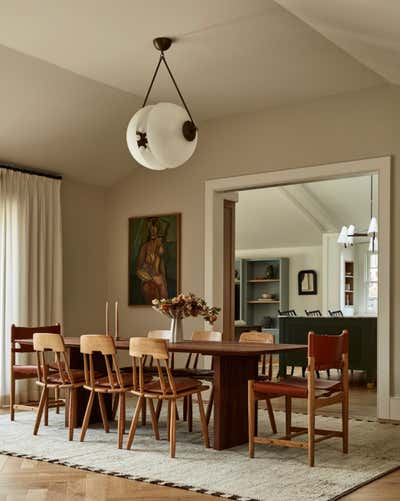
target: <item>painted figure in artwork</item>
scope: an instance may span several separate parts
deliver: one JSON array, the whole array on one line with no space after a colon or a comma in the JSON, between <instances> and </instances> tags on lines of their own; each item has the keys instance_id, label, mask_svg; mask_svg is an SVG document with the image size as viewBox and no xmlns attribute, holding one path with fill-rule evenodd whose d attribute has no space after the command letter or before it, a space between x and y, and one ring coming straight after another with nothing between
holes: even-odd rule
<instances>
[{"instance_id":1,"label":"painted figure in artwork","mask_svg":"<svg viewBox=\"0 0 400 501\"><path fill-rule=\"evenodd\" d=\"M146 304L151 304L153 299L168 298L168 292L164 259L165 250L163 240L163 236L160 231L160 227L159 220L155 218L151 218L148 223L147 234L147 239L142 245L139 252L136 263L136 274L141 282L141 291Z\"/></svg>"}]
</instances>

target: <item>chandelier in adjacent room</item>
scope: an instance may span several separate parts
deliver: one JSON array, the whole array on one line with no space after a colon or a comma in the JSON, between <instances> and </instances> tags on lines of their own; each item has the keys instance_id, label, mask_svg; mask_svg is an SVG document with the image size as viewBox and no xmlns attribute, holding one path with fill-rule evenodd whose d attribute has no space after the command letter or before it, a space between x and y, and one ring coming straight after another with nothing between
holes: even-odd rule
<instances>
[{"instance_id":1,"label":"chandelier in adjacent room","mask_svg":"<svg viewBox=\"0 0 400 501\"><path fill-rule=\"evenodd\" d=\"M378 242L377 237L378 229L377 218L373 214L373 176L371 176L370 181L370 220L369 225L367 230L361 231L357 231L353 223L348 226L343 226L340 232L337 242L344 245L345 247L354 245L354 237L369 237L369 251L376 252L378 248Z\"/></svg>"}]
</instances>

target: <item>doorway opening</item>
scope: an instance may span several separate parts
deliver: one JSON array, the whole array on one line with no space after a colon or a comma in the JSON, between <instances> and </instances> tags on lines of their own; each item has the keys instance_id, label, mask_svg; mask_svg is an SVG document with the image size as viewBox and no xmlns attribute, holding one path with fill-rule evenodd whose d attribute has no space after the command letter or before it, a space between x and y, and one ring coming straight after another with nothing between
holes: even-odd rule
<instances>
[{"instance_id":1,"label":"doorway opening","mask_svg":"<svg viewBox=\"0 0 400 501\"><path fill-rule=\"evenodd\" d=\"M379 238L379 298L372 298L378 306L377 327L377 399L376 416L380 419L399 419L400 413L395 398L391 397L390 386L390 215L390 156L377 158L271 172L206 181L205 204L205 291L207 299L216 304L223 304L224 286L223 266L224 262L223 201L226 197L232 199L232 192L238 192L275 187L290 187L296 185L355 177L369 176L373 174L377 176L377 195ZM329 309L328 303L333 303L329 291L333 290L322 273L317 282L323 297L321 314ZM325 243L326 252L329 256L329 249L341 247L336 242L339 229L335 227L335 232L326 232L324 239L330 240ZM257 214L256 218L252 221L252 225L260 228L259 233L265 232L265 214ZM341 289L344 302L339 299L339 309L352 306L346 303L346 293L351 291ZM276 207L271 216L276 222L281 220L279 211ZM375 274L376 262L369 263L371 277ZM307 287L313 287L311 276L307 274ZM232 277L233 297L235 294L234 277ZM261 293L274 295L274 291L264 291ZM223 321L226 305L224 304L221 321ZM376 285L371 283L370 291L373 295L373 289ZM254 280L258 278L258 271L255 276L249 279ZM340 282L341 272L335 278ZM348 287L347 283L343 279L343 287ZM351 213L346 222L351 223ZM253 308L259 307L259 303L254 303ZM328 263L329 259L325 256L324 263ZM301 271L314 270L310 267ZM261 299L274 299L269 296ZM350 318L350 314L343 317ZM340 194L335 195L340 199Z\"/></svg>"},{"instance_id":2,"label":"doorway opening","mask_svg":"<svg viewBox=\"0 0 400 501\"><path fill-rule=\"evenodd\" d=\"M360 418L376 418L378 283L378 236L372 240L368 235L371 217L376 217L378 209L378 174L361 176L239 191L236 196L237 202L229 201L235 208L235 265L233 286L234 292L234 337L238 340L243 332L256 331L273 334L276 343L306 344L309 330L324 334L338 334L346 328L350 334L350 416ZM306 363L304 353L272 357L272 368L262 368L275 377L284 373L302 377ZM354 225L356 237L350 237L345 245L337 242L342 227ZM339 380L341 376L338 371L319 371L318 377L322 379ZM305 403L298 399L294 404L296 411L306 411ZM339 411L334 406L326 408L327 413L335 414ZM275 407L284 410L284 402L277 400ZM231 290L232 286L227 282L224 290Z\"/></svg>"}]
</instances>

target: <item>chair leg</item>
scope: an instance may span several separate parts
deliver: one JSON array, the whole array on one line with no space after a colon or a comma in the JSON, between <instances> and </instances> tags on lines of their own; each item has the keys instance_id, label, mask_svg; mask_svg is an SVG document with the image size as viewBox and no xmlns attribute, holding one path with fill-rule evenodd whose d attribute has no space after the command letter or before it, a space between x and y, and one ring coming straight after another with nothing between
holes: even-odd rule
<instances>
[{"instance_id":1,"label":"chair leg","mask_svg":"<svg viewBox=\"0 0 400 501\"><path fill-rule=\"evenodd\" d=\"M60 406L58 402L60 398L60 390L58 386L55 389L55 400L57 401L56 410L56 414L59 414L60 412Z\"/></svg>"},{"instance_id":2,"label":"chair leg","mask_svg":"<svg viewBox=\"0 0 400 501\"><path fill-rule=\"evenodd\" d=\"M161 413L163 401L162 399L159 399L157 403L156 412L157 423L159 420L159 418Z\"/></svg>"},{"instance_id":3,"label":"chair leg","mask_svg":"<svg viewBox=\"0 0 400 501\"><path fill-rule=\"evenodd\" d=\"M254 457L254 445L255 423L255 403L253 387L253 381L248 381L248 417L249 451L249 457L252 458Z\"/></svg>"},{"instance_id":4,"label":"chair leg","mask_svg":"<svg viewBox=\"0 0 400 501\"><path fill-rule=\"evenodd\" d=\"M266 375L266 356L265 354L261 356L262 360L262 367L261 371L262 375Z\"/></svg>"},{"instance_id":5,"label":"chair leg","mask_svg":"<svg viewBox=\"0 0 400 501\"><path fill-rule=\"evenodd\" d=\"M205 412L204 410L204 406L202 397L201 392L198 392L197 394L199 409L200 418L201 422L202 430L203 434L204 444L206 448L210 448L208 429Z\"/></svg>"},{"instance_id":6,"label":"chair leg","mask_svg":"<svg viewBox=\"0 0 400 501\"><path fill-rule=\"evenodd\" d=\"M95 391L91 391L90 393L88 402L83 421L80 437L80 442L83 442L85 437L86 433L89 423L91 413L95 395Z\"/></svg>"},{"instance_id":7,"label":"chair leg","mask_svg":"<svg viewBox=\"0 0 400 501\"><path fill-rule=\"evenodd\" d=\"M302 376L304 379L306 371L306 366L302 366Z\"/></svg>"},{"instance_id":8,"label":"chair leg","mask_svg":"<svg viewBox=\"0 0 400 501\"><path fill-rule=\"evenodd\" d=\"M191 432L192 432L193 426L193 406L192 395L188 395L188 431Z\"/></svg>"},{"instance_id":9,"label":"chair leg","mask_svg":"<svg viewBox=\"0 0 400 501\"><path fill-rule=\"evenodd\" d=\"M325 372L327 372L327 376L329 380L330 378L330 370L329 369Z\"/></svg>"},{"instance_id":10,"label":"chair leg","mask_svg":"<svg viewBox=\"0 0 400 501\"><path fill-rule=\"evenodd\" d=\"M119 404L119 393L116 393L114 396L112 410L112 421L115 421L116 416Z\"/></svg>"},{"instance_id":11,"label":"chair leg","mask_svg":"<svg viewBox=\"0 0 400 501\"><path fill-rule=\"evenodd\" d=\"M99 404L104 431L107 433L109 432L109 425L107 417L107 412L105 406L103 394L99 392L100 393L97 393Z\"/></svg>"},{"instance_id":12,"label":"chair leg","mask_svg":"<svg viewBox=\"0 0 400 501\"><path fill-rule=\"evenodd\" d=\"M40 399L38 408L34 427L33 435L37 435L41 420L46 401L47 399L48 389L47 387L43 387L42 393Z\"/></svg>"},{"instance_id":13,"label":"chair leg","mask_svg":"<svg viewBox=\"0 0 400 501\"><path fill-rule=\"evenodd\" d=\"M309 398L308 405L308 454L309 466L312 467L314 466L315 444L315 415L314 400Z\"/></svg>"},{"instance_id":14,"label":"chair leg","mask_svg":"<svg viewBox=\"0 0 400 501\"><path fill-rule=\"evenodd\" d=\"M44 425L47 426L48 426L49 408L49 391L47 391L47 395L44 410Z\"/></svg>"},{"instance_id":15,"label":"chair leg","mask_svg":"<svg viewBox=\"0 0 400 501\"><path fill-rule=\"evenodd\" d=\"M127 449L130 450L132 445L139 418L140 412L144 398L145 397L139 397L132 420L129 432L127 445Z\"/></svg>"},{"instance_id":16,"label":"chair leg","mask_svg":"<svg viewBox=\"0 0 400 501\"><path fill-rule=\"evenodd\" d=\"M276 423L272 406L271 401L268 397L266 400L267 409L270 423L272 431L275 435L277 432Z\"/></svg>"},{"instance_id":17,"label":"chair leg","mask_svg":"<svg viewBox=\"0 0 400 501\"><path fill-rule=\"evenodd\" d=\"M158 426L158 422L155 409L154 406L153 399L149 399L150 414L151 418L152 426L155 437L156 440L160 440L159 430Z\"/></svg>"},{"instance_id":18,"label":"chair leg","mask_svg":"<svg viewBox=\"0 0 400 501\"><path fill-rule=\"evenodd\" d=\"M70 388L69 393L69 400L68 419L69 437L69 441L72 441L73 439L75 423L76 407L76 391L74 388Z\"/></svg>"},{"instance_id":19,"label":"chair leg","mask_svg":"<svg viewBox=\"0 0 400 501\"><path fill-rule=\"evenodd\" d=\"M207 425L209 424L212 410L214 401L214 386L212 386L206 411L206 417Z\"/></svg>"},{"instance_id":20,"label":"chair leg","mask_svg":"<svg viewBox=\"0 0 400 501\"><path fill-rule=\"evenodd\" d=\"M291 368L291 376L293 376L295 368L296 367L292 365Z\"/></svg>"},{"instance_id":21,"label":"chair leg","mask_svg":"<svg viewBox=\"0 0 400 501\"><path fill-rule=\"evenodd\" d=\"M14 408L15 400L15 381L13 377L11 381L10 396L10 417L11 421L14 421L15 419L15 412Z\"/></svg>"},{"instance_id":22,"label":"chair leg","mask_svg":"<svg viewBox=\"0 0 400 501\"><path fill-rule=\"evenodd\" d=\"M146 414L147 416L147 411L146 400L148 399L144 399L142 406L142 425L145 426L147 421Z\"/></svg>"},{"instance_id":23,"label":"chair leg","mask_svg":"<svg viewBox=\"0 0 400 501\"><path fill-rule=\"evenodd\" d=\"M175 457L176 445L176 400L171 400L170 403L171 410L170 415L170 421L169 425L170 431L170 457L173 458Z\"/></svg>"},{"instance_id":24,"label":"chair leg","mask_svg":"<svg viewBox=\"0 0 400 501\"><path fill-rule=\"evenodd\" d=\"M186 421L187 419L187 399L186 395L183 399L183 420Z\"/></svg>"},{"instance_id":25,"label":"chair leg","mask_svg":"<svg viewBox=\"0 0 400 501\"><path fill-rule=\"evenodd\" d=\"M125 429L125 422L126 408L125 406L126 398L125 392L121 392L120 394L119 403L118 425L118 448L122 450L123 441L123 437Z\"/></svg>"},{"instance_id":26,"label":"chair leg","mask_svg":"<svg viewBox=\"0 0 400 501\"><path fill-rule=\"evenodd\" d=\"M285 396L285 428L286 436L289 436L291 432L291 428L292 408L292 404L291 397L287 396Z\"/></svg>"},{"instance_id":27,"label":"chair leg","mask_svg":"<svg viewBox=\"0 0 400 501\"><path fill-rule=\"evenodd\" d=\"M172 400L168 399L168 403L167 418L167 440L170 441L170 430L171 412L171 401Z\"/></svg>"},{"instance_id":28,"label":"chair leg","mask_svg":"<svg viewBox=\"0 0 400 501\"><path fill-rule=\"evenodd\" d=\"M343 453L348 453L348 445L349 423L349 418L348 397L347 399L345 395L342 402L342 431L343 435L342 442L342 447Z\"/></svg>"}]
</instances>

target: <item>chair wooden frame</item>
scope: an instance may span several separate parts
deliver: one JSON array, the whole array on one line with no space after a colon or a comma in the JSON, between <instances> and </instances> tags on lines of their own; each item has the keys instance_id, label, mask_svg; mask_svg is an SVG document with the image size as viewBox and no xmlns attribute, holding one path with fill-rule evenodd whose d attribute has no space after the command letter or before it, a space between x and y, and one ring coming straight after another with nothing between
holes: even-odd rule
<instances>
[{"instance_id":1,"label":"chair wooden frame","mask_svg":"<svg viewBox=\"0 0 400 501\"><path fill-rule=\"evenodd\" d=\"M271 333L255 331L250 331L248 332L243 332L240 336L239 343L258 343L275 344L275 336ZM266 374L266 356L265 354L261 356L262 364L262 377L270 381L272 380L272 366L273 358L272 354L269 355L268 370L268 374ZM268 396L265 400L270 423L272 431L275 435L277 432L276 422L274 414L270 399Z\"/></svg>"},{"instance_id":2,"label":"chair wooden frame","mask_svg":"<svg viewBox=\"0 0 400 501\"><path fill-rule=\"evenodd\" d=\"M34 353L33 347L29 346L21 346L18 342L19 339L32 339L35 332L40 332L61 334L61 327L58 322L57 324L48 326L28 327L22 327L12 324L11 328L10 359L10 417L11 421L15 421L15 410L29 410L33 411L38 410L39 402L35 402L15 403L16 380L37 379L37 371L33 368L32 373L28 375L23 372L24 368L31 367L26 365L16 365L16 353ZM65 400L61 398L56 387L54 400L48 399L46 404L45 423L47 426L48 407L56 407L58 413L61 406L65 406ZM52 370L55 369L55 365L51 364L48 368Z\"/></svg>"},{"instance_id":3,"label":"chair wooden frame","mask_svg":"<svg viewBox=\"0 0 400 501\"><path fill-rule=\"evenodd\" d=\"M85 438L89 423L95 395L97 394L104 429L107 434L109 431L109 424L104 399L104 394L118 395L118 448L122 448L123 442L123 436L125 432L126 392L132 388L132 385L125 386L123 376L120 371L116 354L116 349L114 339L110 335L94 334L82 335L80 339L80 350L83 355L84 365L85 382L83 386L90 394L81 430L80 441L83 442ZM100 383L94 369L93 356L93 352L99 352L103 355L107 373L106 377Z\"/></svg>"},{"instance_id":4,"label":"chair wooden frame","mask_svg":"<svg viewBox=\"0 0 400 501\"><path fill-rule=\"evenodd\" d=\"M42 417L44 411L45 413L45 421L48 422L48 411L49 389L58 390L58 395L61 388L69 391L69 440L73 441L73 436L75 424L76 396L76 389L83 385L82 378L74 377L81 371L75 371L70 369L67 353L63 338L61 334L53 333L33 333L33 348L36 353L37 365L37 379L36 384L42 388L41 395L34 427L33 435L37 435ZM50 351L55 355L57 370L49 371L49 364L47 363L45 352Z\"/></svg>"},{"instance_id":5,"label":"chair wooden frame","mask_svg":"<svg viewBox=\"0 0 400 501\"><path fill-rule=\"evenodd\" d=\"M342 310L328 310L328 313L330 317L344 317Z\"/></svg>"},{"instance_id":6,"label":"chair wooden frame","mask_svg":"<svg viewBox=\"0 0 400 501\"><path fill-rule=\"evenodd\" d=\"M318 309L316 310L305 310L305 313L307 317L322 317L322 314L320 310Z\"/></svg>"},{"instance_id":7,"label":"chair wooden frame","mask_svg":"<svg viewBox=\"0 0 400 501\"><path fill-rule=\"evenodd\" d=\"M285 435L278 438L255 436L255 402L265 398L267 393L254 391L254 380L248 382L248 405L249 427L249 456L253 459L255 443L271 444L289 447L294 447L308 449L308 458L309 466L314 466L315 444L333 437L342 438L342 447L343 453L348 453L349 434L348 430L349 408L348 359L348 332L344 330L340 336L317 336L314 332L310 332L308 338L308 360L307 391L304 397L286 395L283 386L280 395L285 395L286 419L286 426ZM315 337L336 338L337 342L342 344L342 353L336 363L332 364L333 368L341 369L341 383L331 383L331 390L328 386L324 386L316 380L315 375L317 368L326 369L326 365L319 363L318 355L313 349ZM315 428L316 411L320 408L337 403L342 403L342 431L337 431ZM307 398L308 406L308 427L297 427L291 425L291 398ZM300 442L293 439L304 434L308 434L308 441ZM276 385L279 393L279 383L271 383ZM317 439L314 435L320 435Z\"/></svg>"},{"instance_id":8,"label":"chair wooden frame","mask_svg":"<svg viewBox=\"0 0 400 501\"><path fill-rule=\"evenodd\" d=\"M129 354L132 358L133 380L133 388L130 392L138 398L128 437L127 450L131 449L141 410L144 401L148 400L151 414L151 418L155 439L160 440L157 416L155 410L153 400L168 400L168 438L170 442L170 456L175 458L176 446L176 403L178 399L197 394L200 417L205 447L210 448L208 432L201 392L209 388L193 379L193 386L179 392L179 378L174 378L170 368L167 344L165 340L154 338L130 338ZM159 392L146 386L144 368L144 358L150 355L155 362L158 374Z\"/></svg>"},{"instance_id":9,"label":"chair wooden frame","mask_svg":"<svg viewBox=\"0 0 400 501\"><path fill-rule=\"evenodd\" d=\"M210 370L204 369L198 369L198 365L200 358L200 354L189 353L183 370L177 370L176 375L184 375L185 373L189 376L197 379L206 381L211 384L211 388L206 410L206 417L207 425L209 424L214 403L214 387L213 382L214 378L213 371L213 361L212 361ZM222 342L222 333L218 331L194 331L192 335L192 341L217 342ZM188 431L191 432L193 428L193 409L192 396L184 397L183 406L183 418L188 424Z\"/></svg>"}]
</instances>

